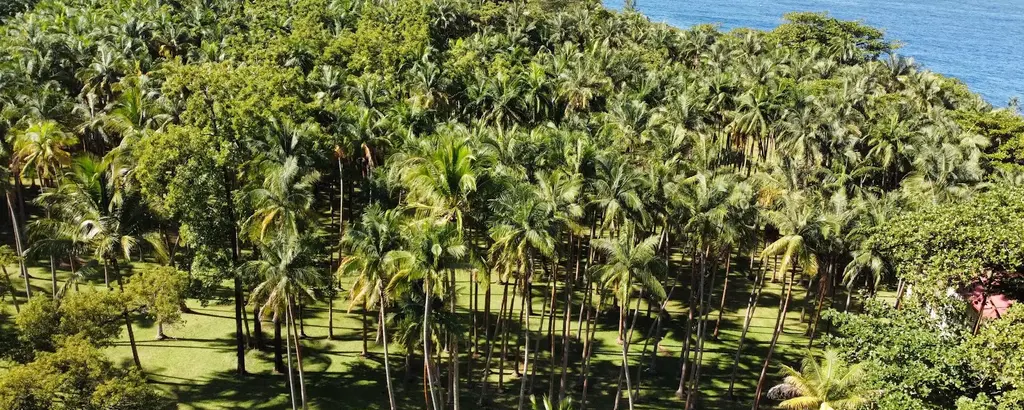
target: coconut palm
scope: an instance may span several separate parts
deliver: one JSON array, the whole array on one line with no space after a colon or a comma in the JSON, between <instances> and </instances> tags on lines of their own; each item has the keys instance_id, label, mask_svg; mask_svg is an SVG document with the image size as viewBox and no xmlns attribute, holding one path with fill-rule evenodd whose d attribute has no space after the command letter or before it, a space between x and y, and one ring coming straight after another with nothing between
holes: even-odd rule
<instances>
[{"instance_id":1,"label":"coconut palm","mask_svg":"<svg viewBox=\"0 0 1024 410\"><path fill-rule=\"evenodd\" d=\"M21 169L31 169L35 171L35 176L45 183L52 183L63 174L62 169L71 165L72 155L66 150L77 143L77 138L62 131L59 124L54 121L42 121L32 123L26 130L15 137L13 144L13 150L12 161L17 164L12 168Z\"/></svg>"},{"instance_id":2,"label":"coconut palm","mask_svg":"<svg viewBox=\"0 0 1024 410\"><path fill-rule=\"evenodd\" d=\"M666 297L665 291L658 279L664 267L657 255L657 250L662 238L658 234L638 241L633 225L627 225L623 233L616 240L602 239L595 240L594 246L606 256L606 261L594 268L604 287L610 290L619 300L620 306L619 329L619 337L622 344L621 369L625 376L629 406L632 410L634 403L631 380L628 368L628 351L630 342L629 337L632 333L639 311L639 300L634 315L634 319L627 332L625 328L626 312L635 290L639 291L642 299L645 294L651 296L655 300L660 300Z\"/></svg>"},{"instance_id":3,"label":"coconut palm","mask_svg":"<svg viewBox=\"0 0 1024 410\"><path fill-rule=\"evenodd\" d=\"M389 258L396 268L394 276L409 280L423 280L424 302L422 336L422 345L424 353L424 366L426 371L432 409L439 410L443 408L444 399L443 390L439 387L440 375L430 354L435 348L432 321L432 297L435 293L444 294L439 289L434 287L435 282L442 281L448 288L448 298L453 295L454 285L454 272L459 263L467 258L468 248L463 244L460 230L452 223L438 224L436 220L428 218L407 225L405 233L408 246L404 250L394 251ZM452 391L454 402L458 403L458 391Z\"/></svg>"},{"instance_id":4,"label":"coconut palm","mask_svg":"<svg viewBox=\"0 0 1024 410\"><path fill-rule=\"evenodd\" d=\"M441 221L453 221L460 232L464 224L464 216L469 207L469 195L477 189L477 170L475 164L476 158L472 152L469 138L459 135L469 131L459 125L452 133L425 140L418 145L416 154L397 157L393 168L397 174L391 178L402 183L409 191L407 201L412 208Z\"/></svg>"},{"instance_id":5,"label":"coconut palm","mask_svg":"<svg viewBox=\"0 0 1024 410\"><path fill-rule=\"evenodd\" d=\"M496 265L508 266L519 273L517 280L522 284L523 290L522 303L523 309L529 309L532 283L536 260L540 258L542 264L544 259L553 256L556 244L553 232L555 228L554 211L552 204L544 201L538 196L539 192L524 184L519 184L510 187L498 198L492 206L496 216L496 224L490 228L490 236L494 242L490 250L492 259ZM529 322L522 328L525 341L524 369L528 369L530 355ZM527 376L522 377L519 401L519 410L525 407Z\"/></svg>"},{"instance_id":6,"label":"coconut palm","mask_svg":"<svg viewBox=\"0 0 1024 410\"><path fill-rule=\"evenodd\" d=\"M822 353L820 362L817 356L809 353L803 360L800 371L788 366L783 366L782 374L786 376L782 384L773 388L785 399L779 404L780 408L794 410L856 410L868 403L875 392L866 387L868 373L864 363L848 364L836 350L829 349Z\"/></svg>"},{"instance_id":7,"label":"coconut palm","mask_svg":"<svg viewBox=\"0 0 1024 410\"><path fill-rule=\"evenodd\" d=\"M392 410L396 408L390 372L386 321L387 317L386 309L389 303L389 294L394 285L391 283L393 266L391 259L402 246L401 228L405 221L399 209L382 210L378 205L372 205L365 210L358 223L347 231L342 245L348 254L342 259L338 270L339 276L357 276L351 288L352 304L362 301L364 309L375 304L379 306L380 318L379 325L382 331L382 344L384 348L384 363L387 382L389 403ZM364 354L366 336L364 331Z\"/></svg>"},{"instance_id":8,"label":"coconut palm","mask_svg":"<svg viewBox=\"0 0 1024 410\"><path fill-rule=\"evenodd\" d=\"M260 244L260 258L247 262L240 267L241 271L261 280L252 292L252 302L261 304L260 312L272 312L277 318L284 317L287 331L286 342L294 340L301 404L302 409L308 409L308 404L302 362L302 351L298 332L295 321L295 299L305 294L314 297L312 288L320 284L321 277L314 265L310 247L311 238L280 235ZM290 346L288 350L289 360L288 366L289 380L292 391L292 406L296 409L294 385L292 381L291 350Z\"/></svg>"},{"instance_id":9,"label":"coconut palm","mask_svg":"<svg viewBox=\"0 0 1024 410\"><path fill-rule=\"evenodd\" d=\"M104 169L96 165L96 160L90 157L77 158L72 171L67 174L58 187L39 199L51 210L54 218L59 218L63 223L54 226L72 231L56 233L58 237L73 238L87 248L96 262L103 265L105 285L112 290L110 277L112 273L119 287L123 289L123 279L120 273L119 261L120 255L129 261L133 251L143 240L155 247L161 247L163 243L147 234L153 231L149 211L138 195L128 192L119 192L115 195L108 195L108 186L103 183ZM130 318L126 310L123 314L129 336L136 366L141 368Z\"/></svg>"},{"instance_id":10,"label":"coconut palm","mask_svg":"<svg viewBox=\"0 0 1024 410\"><path fill-rule=\"evenodd\" d=\"M312 220L313 188L321 175L316 171L306 171L301 168L296 157L288 156L282 164L270 162L265 165L265 177L261 186L252 190L248 194L254 209L253 214L244 221L243 225L248 228L253 239L262 240L269 236L297 236L308 228L308 222Z\"/></svg>"}]
</instances>

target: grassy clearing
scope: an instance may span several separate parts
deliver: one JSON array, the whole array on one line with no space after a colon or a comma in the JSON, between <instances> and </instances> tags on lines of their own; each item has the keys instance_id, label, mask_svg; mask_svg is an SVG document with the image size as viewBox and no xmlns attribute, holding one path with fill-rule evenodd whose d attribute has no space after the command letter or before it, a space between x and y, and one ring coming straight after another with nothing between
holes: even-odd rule
<instances>
[{"instance_id":1,"label":"grassy clearing","mask_svg":"<svg viewBox=\"0 0 1024 410\"><path fill-rule=\"evenodd\" d=\"M273 371L273 350L247 352L248 377L235 377L233 305L228 301L203 306L193 299L187 302L194 313L184 315L183 323L166 329L171 339L157 341L154 323L141 317L135 323L141 361L150 380L178 403L178 409L273 409L287 407L289 400L286 377ZM327 340L328 309L325 300L306 307L304 351L308 390L314 409L387 409L382 348L374 343L375 312L370 312L370 355L361 357L361 311L346 312L347 300L335 300L335 340ZM747 278L745 260L732 272L718 341L709 337L704 358L701 409L747 409L776 321L783 284L768 282L756 309L745 347L740 358L735 401L726 397L733 356L742 327L743 316L752 282ZM668 305L671 319L664 324L666 335L654 363L656 371L641 372L642 394L637 407L645 409L678 408L682 404L674 395L677 385L688 294L688 285L682 282ZM590 409L613 409L621 348L616 341L617 309L607 309L599 322L588 392ZM795 364L807 349L806 322L801 321L801 308L811 309L804 301L805 287L797 285L770 374L774 377L779 363ZM400 408L423 408L424 402L421 374L422 358L414 357L411 379L406 379L403 347L391 344L392 375ZM513 372L510 353L502 393L489 405L477 406L482 357L475 359L472 386L463 379L461 390L463 408L514 408L520 380ZM540 340L537 373L531 392L541 396L549 390L550 343L545 336ZM642 315L638 320L632 344L630 369L635 380L645 334L654 321ZM574 391L580 392L580 354L582 346L577 339L572 345L568 380ZM30 271L36 296L50 293L49 267L34 266ZM126 333L109 351L111 359L129 366L132 359ZM538 329L544 295L551 291L540 282L534 287L532 329ZM460 307L469 322L469 296L468 275L459 275ZM24 302L24 281L9 267L20 301ZM492 288L492 319L501 303L501 286ZM9 295L5 295L3 320L9 324L13 313ZM274 336L272 322L263 322L264 337L269 341ZM577 293L572 326L575 335L578 304L582 294ZM492 397L497 388L497 374L490 376ZM716 284L716 303L721 294L721 273ZM102 278L95 278L88 286L102 288ZM496 343L492 368L496 369L499 347ZM712 322L718 317L717 305L708 317ZM468 355L461 358L463 376ZM841 294L836 299L840 306L845 299ZM480 308L484 305L482 287ZM554 325L562 329L560 319ZM463 344L462 353L470 350Z\"/></svg>"}]
</instances>

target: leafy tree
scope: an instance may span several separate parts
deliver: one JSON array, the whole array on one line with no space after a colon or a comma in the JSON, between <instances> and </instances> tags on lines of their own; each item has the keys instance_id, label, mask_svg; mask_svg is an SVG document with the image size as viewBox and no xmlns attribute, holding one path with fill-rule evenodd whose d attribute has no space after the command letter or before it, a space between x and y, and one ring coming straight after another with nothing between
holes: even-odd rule
<instances>
[{"instance_id":1,"label":"leafy tree","mask_svg":"<svg viewBox=\"0 0 1024 410\"><path fill-rule=\"evenodd\" d=\"M981 331L968 342L967 347L972 367L980 371L988 379L993 380L1001 386L1006 386L1008 390L1024 390L1024 345L1024 326L1020 326L1024 320L1024 305L1016 304L1004 316L987 324Z\"/></svg>"},{"instance_id":2,"label":"leafy tree","mask_svg":"<svg viewBox=\"0 0 1024 410\"><path fill-rule=\"evenodd\" d=\"M879 409L930 409L951 408L960 396L968 396L982 388L981 382L970 368L969 358L959 347L967 338L967 328L953 323L944 324L921 310L913 308L897 309L878 300L868 300L863 314L830 312L825 315L836 327L836 336L828 338L829 344L842 353L847 361L857 363L868 363L867 379L873 387L882 391L875 404Z\"/></svg>"},{"instance_id":3,"label":"leafy tree","mask_svg":"<svg viewBox=\"0 0 1024 410\"><path fill-rule=\"evenodd\" d=\"M0 405L7 409L18 410L57 409L109 410L113 409L124 410L162 408L166 401L157 394L153 388L145 383L144 378L137 372L121 370L110 363L102 352L83 338L76 336L63 341L54 353L41 353L34 362L14 367L0 378Z\"/></svg>"},{"instance_id":4,"label":"leafy tree","mask_svg":"<svg viewBox=\"0 0 1024 410\"><path fill-rule=\"evenodd\" d=\"M943 298L947 289L964 287L979 279L1017 271L1024 263L1021 252L1024 248L1018 233L1024 228L1024 190L1009 186L1000 186L963 202L928 206L915 212L904 214L877 228L868 242L887 255L895 264L898 276L920 288L919 295L933 302Z\"/></svg>"},{"instance_id":5,"label":"leafy tree","mask_svg":"<svg viewBox=\"0 0 1024 410\"><path fill-rule=\"evenodd\" d=\"M844 21L831 17L826 13L818 13L803 12L786 14L783 18L787 21L770 33L781 44L806 48L819 47L834 55L839 56L841 61L856 62L874 58L883 53L894 51L898 45L884 39L882 31L858 22Z\"/></svg>"},{"instance_id":6,"label":"leafy tree","mask_svg":"<svg viewBox=\"0 0 1024 410\"><path fill-rule=\"evenodd\" d=\"M186 276L172 267L162 266L138 273L129 279L125 287L126 296L131 299L132 304L141 306L148 315L154 317L157 325L157 339L165 339L164 326L175 323L180 320L181 311L180 307L184 299L184 292L187 285L187 280Z\"/></svg>"},{"instance_id":7,"label":"leafy tree","mask_svg":"<svg viewBox=\"0 0 1024 410\"><path fill-rule=\"evenodd\" d=\"M16 322L19 330L19 338L30 345L36 351L53 351L65 337L77 336L95 345L102 346L108 344L121 335L120 322L124 308L124 300L121 294L109 292L75 292L58 301L43 297L35 298L25 305L24 314L19 315Z\"/></svg>"}]
</instances>

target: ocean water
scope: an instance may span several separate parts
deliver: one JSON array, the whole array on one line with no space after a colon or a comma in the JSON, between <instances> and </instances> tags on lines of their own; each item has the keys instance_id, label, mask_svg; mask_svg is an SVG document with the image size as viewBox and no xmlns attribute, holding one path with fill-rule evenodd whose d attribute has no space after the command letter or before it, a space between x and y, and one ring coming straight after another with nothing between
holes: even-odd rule
<instances>
[{"instance_id":1,"label":"ocean water","mask_svg":"<svg viewBox=\"0 0 1024 410\"><path fill-rule=\"evenodd\" d=\"M782 14L794 11L826 11L836 18L861 21L884 30L888 39L902 42L903 46L898 53L915 59L917 63L932 71L959 78L993 105L1005 106L1012 96L1024 99L1024 0L723 0L639 0L636 7L655 22L663 22L683 28L706 23L719 24L723 30L746 27L768 30L782 23ZM605 5L620 10L623 0L606 0Z\"/></svg>"}]
</instances>

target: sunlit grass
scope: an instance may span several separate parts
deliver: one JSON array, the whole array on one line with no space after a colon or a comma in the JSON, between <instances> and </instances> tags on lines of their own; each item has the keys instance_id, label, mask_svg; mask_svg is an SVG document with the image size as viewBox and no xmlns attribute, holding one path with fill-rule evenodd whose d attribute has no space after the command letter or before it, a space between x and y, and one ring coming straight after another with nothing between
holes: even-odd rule
<instances>
[{"instance_id":1,"label":"sunlit grass","mask_svg":"<svg viewBox=\"0 0 1024 410\"><path fill-rule=\"evenodd\" d=\"M230 300L212 301L205 306L192 299L187 304L195 312L183 315L183 323L165 329L170 339L156 341L156 330L152 322L140 317L134 323L140 358L149 379L183 409L277 409L290 405L286 377L273 372L273 349L247 351L247 377L235 377L234 307ZM374 343L375 312L370 312L370 355L361 357L361 312L345 312L348 303L340 298L335 303L335 340L327 340L328 302L323 300L306 307L305 332L310 337L302 341L308 390L314 409L387 408L382 347ZM710 337L718 311L722 274L718 275L703 364L701 409L748 409L778 313L782 284L768 281L758 304L740 360L734 401L726 397L729 376L751 285L742 261L730 275L729 288L718 341ZM678 408L682 403L673 396L678 384L680 357L689 291L685 281L677 288L667 308L671 319L664 324L666 336L660 347L654 373L645 368L651 359L645 359L640 382L643 390L637 408ZM588 397L588 408L612 409L621 360L616 328L617 310L608 307L598 324ZM806 290L798 284L794 290L786 325L769 373L774 381L779 363L795 364L807 349L807 322L800 319ZM422 358L414 358L411 381L405 383L404 348L394 343L390 347L393 380L401 408L423 408ZM496 394L498 375L490 376L493 409L514 406L520 380L512 373L512 353L505 367L504 393ZM469 386L464 375L470 347L463 345L461 393L463 408L478 408L479 378L483 357L474 359L473 382ZM546 394L549 384L550 348L546 331L541 334L539 357L530 360L538 366L532 392L538 395ZM631 348L630 371L634 384L646 333L653 322L643 315L647 306L642 304ZM568 382L579 400L582 345L576 341L572 342ZM49 267L33 266L30 272L34 295L50 294ZM545 295L551 291L544 282L534 286L532 329L538 328ZM121 340L108 349L111 359L127 366L132 360L125 332ZM468 321L470 300L469 274L459 275L459 306ZM7 267L20 301L24 304L24 285L15 268ZM501 300L501 285L493 285L491 310L496 316ZM574 295L572 333L575 338L581 292ZM263 323L263 334L269 345L273 337L273 324L268 321ZM4 302L5 321L14 313L8 293ZM554 325L561 330L563 293L559 293L559 316ZM81 286L103 288L101 277ZM500 344L496 344L492 367L496 371ZM846 297L840 293L835 299L840 308ZM252 333L251 305L247 313ZM556 351L561 354L559 330ZM66 272L59 271L62 286ZM482 286L480 308L484 307ZM518 318L518 298L514 316Z\"/></svg>"}]
</instances>

